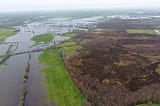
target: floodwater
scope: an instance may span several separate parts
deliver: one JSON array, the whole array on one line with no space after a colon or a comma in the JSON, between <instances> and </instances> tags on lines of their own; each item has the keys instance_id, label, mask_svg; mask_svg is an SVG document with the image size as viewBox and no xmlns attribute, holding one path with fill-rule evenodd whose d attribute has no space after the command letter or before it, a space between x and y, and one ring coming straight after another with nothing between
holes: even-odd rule
<instances>
[{"instance_id":1,"label":"floodwater","mask_svg":"<svg viewBox=\"0 0 160 106\"><path fill-rule=\"evenodd\" d=\"M18 99L20 92L21 84L23 81L23 75L25 68L25 66L27 62L27 58L26 54L22 55L18 55L10 58L6 61L7 65L1 65L0 68L0 106L17 106L18 104Z\"/></svg>"},{"instance_id":2,"label":"floodwater","mask_svg":"<svg viewBox=\"0 0 160 106\"><path fill-rule=\"evenodd\" d=\"M160 35L160 30L154 30L156 33Z\"/></svg>"},{"instance_id":3,"label":"floodwater","mask_svg":"<svg viewBox=\"0 0 160 106\"><path fill-rule=\"evenodd\" d=\"M45 88L45 82L43 77L43 73L39 71L43 68L43 65L39 64L37 64L38 62L38 58L40 54L41 53L34 53L31 55L30 66L31 66L29 76L27 83L27 93L25 102L25 106L46 106L48 105L46 91L44 90Z\"/></svg>"},{"instance_id":4,"label":"floodwater","mask_svg":"<svg viewBox=\"0 0 160 106\"><path fill-rule=\"evenodd\" d=\"M31 66L29 74L29 77L27 81L27 93L25 101L25 106L47 106L48 104L46 92L45 87L45 81L43 73L40 71L44 66L38 62L38 58L41 53L40 52L38 53L32 53L31 56L31 60L28 59L28 54L23 54L10 57L5 63L5 65L0 65L0 106L17 106L20 93L21 85L23 83L23 79L25 68L28 60L29 61L30 61ZM88 26L91 24L95 23L98 18L93 18L89 19L78 19L80 20L73 19L75 20L67 19L62 19L49 20L41 22L28 23L25 27L20 27L19 25L20 32L19 32L14 36L12 36L6 39L4 43L7 42L19 42L18 48L14 53L23 52L36 49L42 47L42 45L40 46L30 47L36 42L34 42L30 40L33 36L41 34L49 33L51 32L55 34L60 34L64 33L69 32L75 29L85 29L86 31L86 26ZM61 42L62 41L69 39L69 37L67 37L55 36L55 38L56 44ZM5 51L7 50L3 48L7 48L5 45L5 47L1 45L3 47L0 47L0 51ZM48 46L53 45L52 41L50 44L43 46L44 47ZM0 53L0 54L4 54L4 52Z\"/></svg>"}]
</instances>

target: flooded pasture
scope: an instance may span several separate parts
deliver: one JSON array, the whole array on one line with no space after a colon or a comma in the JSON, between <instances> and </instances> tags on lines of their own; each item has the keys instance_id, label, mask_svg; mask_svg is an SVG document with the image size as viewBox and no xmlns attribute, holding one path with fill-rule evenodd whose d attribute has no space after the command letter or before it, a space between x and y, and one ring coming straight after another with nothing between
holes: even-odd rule
<instances>
[{"instance_id":1,"label":"flooded pasture","mask_svg":"<svg viewBox=\"0 0 160 106\"><path fill-rule=\"evenodd\" d=\"M69 37L64 37L57 35L69 32L70 32L74 30L79 29L87 30L90 25L96 23L96 21L101 17L94 17L90 19L89 18L81 19L51 19L46 21L29 23L24 27L19 26L20 31L15 35L7 38L3 43L12 42L18 42L18 46L14 52L15 53L24 52L34 50L38 48L44 48L50 46L54 44L53 41L50 43L46 45L38 45L33 47L31 46L35 43L34 42L30 40L33 36L41 34L52 33L53 33L57 36L54 37L56 44L60 43L60 42L71 38ZM0 106L17 106L21 89L21 83L22 85L24 78L23 80L26 65L28 60L28 54L23 54L19 55L11 56L7 61L6 59L5 63L0 65ZM31 56L31 60L29 60L31 65L29 75L29 77L27 81L27 93L25 101L25 106L46 106L50 103L47 101L47 97L45 89L45 82L43 73L40 71L44 66L38 62L38 58L41 53L39 52L37 53L32 53ZM11 44L0 44L0 55L4 55ZM11 48L11 51L13 51L17 45L15 45L15 46Z\"/></svg>"}]
</instances>

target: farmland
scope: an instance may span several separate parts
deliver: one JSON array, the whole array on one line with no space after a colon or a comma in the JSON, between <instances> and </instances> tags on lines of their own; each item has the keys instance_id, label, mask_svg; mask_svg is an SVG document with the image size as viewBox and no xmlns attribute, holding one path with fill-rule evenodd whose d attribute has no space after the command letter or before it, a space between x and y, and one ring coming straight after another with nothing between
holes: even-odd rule
<instances>
[{"instance_id":1,"label":"farmland","mask_svg":"<svg viewBox=\"0 0 160 106\"><path fill-rule=\"evenodd\" d=\"M127 29L127 33L132 34L134 33L138 33L145 34L143 33L148 34L156 34L156 32L152 30L145 30L133 29Z\"/></svg>"}]
</instances>

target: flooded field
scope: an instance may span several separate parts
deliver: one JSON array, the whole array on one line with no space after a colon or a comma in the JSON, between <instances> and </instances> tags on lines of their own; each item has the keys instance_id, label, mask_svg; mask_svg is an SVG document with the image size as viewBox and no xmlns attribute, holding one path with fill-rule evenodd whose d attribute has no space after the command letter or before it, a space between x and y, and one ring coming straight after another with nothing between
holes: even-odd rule
<instances>
[{"instance_id":1,"label":"flooded field","mask_svg":"<svg viewBox=\"0 0 160 106\"><path fill-rule=\"evenodd\" d=\"M15 27L21 30L15 35L7 38L3 43L12 42L18 42L18 43L18 46L14 52L15 53L24 52L41 48L45 48L49 46L54 45L53 41L46 45L42 44L32 47L32 46L35 42L30 40L33 36L41 34L51 33L55 34L55 35L54 39L56 44L57 44L65 40L70 39L70 37L66 37L60 36L59 35L64 33L71 32L78 29L88 30L89 26L96 23L99 18L102 18L100 17L92 17L94 18L76 19L50 19L46 21L29 23L26 24L25 27L17 26L19 27ZM28 58L28 54L22 54L20 55L12 56L2 64L0 66L0 105L3 106L17 106L21 89L21 84L22 84L24 79L23 79L26 63L27 65ZM44 84L45 86L44 76L42 72L40 71L44 66L38 62L38 58L41 53L39 52L37 53L32 53L31 56L31 60L29 60L31 65L30 68L29 77L27 81L27 93L25 101L25 105L28 106L46 106L50 104L47 100L47 97ZM0 47L0 55L4 55L11 44L7 44L1 44ZM13 49L16 45L10 49L13 51Z\"/></svg>"}]
</instances>

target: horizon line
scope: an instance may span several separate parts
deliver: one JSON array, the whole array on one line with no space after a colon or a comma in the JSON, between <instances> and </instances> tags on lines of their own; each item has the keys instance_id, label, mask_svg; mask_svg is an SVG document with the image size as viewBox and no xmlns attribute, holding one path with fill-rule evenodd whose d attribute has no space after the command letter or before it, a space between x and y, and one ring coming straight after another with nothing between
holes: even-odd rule
<instances>
[{"instance_id":1,"label":"horizon line","mask_svg":"<svg viewBox=\"0 0 160 106\"><path fill-rule=\"evenodd\" d=\"M51 9L40 9L26 10L13 10L1 11L0 9L0 13L8 13L23 12L49 12L64 11L92 11L99 10L103 11L101 10L105 11L109 10L108 11L112 10L117 11L132 10L160 10L160 8L154 7L156 8L150 7L142 7L144 8L136 7L117 7L115 8L74 8L76 9L72 8L74 9L70 8L65 8L61 9L63 8Z\"/></svg>"}]
</instances>

